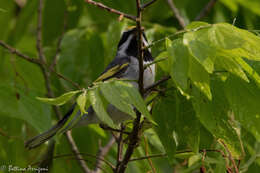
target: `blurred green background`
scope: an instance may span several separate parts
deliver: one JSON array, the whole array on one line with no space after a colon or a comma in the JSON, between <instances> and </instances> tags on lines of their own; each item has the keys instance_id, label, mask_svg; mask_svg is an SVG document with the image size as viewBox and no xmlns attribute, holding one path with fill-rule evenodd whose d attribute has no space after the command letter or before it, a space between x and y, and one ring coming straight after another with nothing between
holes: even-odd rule
<instances>
[{"instance_id":1,"label":"blurred green background","mask_svg":"<svg viewBox=\"0 0 260 173\"><path fill-rule=\"evenodd\" d=\"M44 52L49 63L53 61L58 41L63 32L64 36L61 42L61 49L56 68L60 73L78 83L83 87L88 86L103 71L106 66L115 56L117 45L122 31L135 23L125 19L119 21L118 16L86 3L82 0L45 0L43 15L43 40ZM37 96L46 97L46 91L42 74L38 67L17 57L1 47L0 48L0 165L13 165L21 167L25 167L41 159L47 148L47 144L28 152L24 147L24 141L35 135L48 129L56 120L50 105L43 104L34 98ZM0 39L24 53L32 57L37 57L36 44L36 31L38 0L0 0ZM209 23L215 23L224 22L231 23L235 22L235 26L249 30L255 30L260 28L260 0L218 0L214 7L203 20ZM143 12L143 24L150 43L163 38L181 29L172 11L169 7L166 0L159 0ZM84 127L73 130L73 136L81 152L88 153L95 155L98 149L98 144L101 139L103 146L109 140L110 134L100 129L96 124L88 127ZM205 0L173 0L186 24L192 22L209 1ZM185 162L181 159L177 159L172 162L168 162L167 158L155 158L152 162L158 172L194 172L198 172L198 166L190 167L182 166ZM259 149L258 143L256 147L254 137L248 133L242 135L248 144L247 150L251 155L247 156L246 161L253 157L252 163L248 162L248 172L256 172L260 170ZM53 160L53 172L81 172L81 168L74 159L64 157ZM132 15L136 15L135 0L100 0L106 5ZM60 79L56 75L51 75L52 88L56 97L67 91L75 89L71 84ZM143 135L148 138L150 154L164 152L163 146L154 132L151 128ZM127 172L147 172L151 171L150 164L146 161L131 162L128 167ZM71 153L70 147L64 136L58 140L55 149L55 155ZM212 144L213 138L207 130L201 127L200 137L202 148L209 148ZM115 145L105 158L115 163L117 150ZM159 44L151 49L154 58L165 49L163 45ZM135 157L144 156L144 144L142 140L141 145L134 153ZM86 156L88 167L93 168L96 159ZM62 107L63 114L70 108L72 102ZM222 172L224 168L214 167L213 172ZM213 153L214 158L222 156ZM64 22L67 27L64 32ZM142 0L143 4L149 0ZM158 73L157 79L162 75ZM106 167L107 172L112 172ZM210 160L214 163L219 161Z\"/></svg>"}]
</instances>

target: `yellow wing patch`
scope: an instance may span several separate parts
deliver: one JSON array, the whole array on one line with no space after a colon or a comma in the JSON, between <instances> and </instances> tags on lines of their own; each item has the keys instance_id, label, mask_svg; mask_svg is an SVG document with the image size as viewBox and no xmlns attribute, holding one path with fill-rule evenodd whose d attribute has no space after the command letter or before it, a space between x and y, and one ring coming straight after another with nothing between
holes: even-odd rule
<instances>
[{"instance_id":1,"label":"yellow wing patch","mask_svg":"<svg viewBox=\"0 0 260 173\"><path fill-rule=\"evenodd\" d=\"M125 67L129 65L129 63L124 63L126 64L118 65L117 65L111 68L106 72L100 76L99 75L98 79L95 80L94 83L102 81L105 79L106 79L112 76L118 72Z\"/></svg>"}]
</instances>

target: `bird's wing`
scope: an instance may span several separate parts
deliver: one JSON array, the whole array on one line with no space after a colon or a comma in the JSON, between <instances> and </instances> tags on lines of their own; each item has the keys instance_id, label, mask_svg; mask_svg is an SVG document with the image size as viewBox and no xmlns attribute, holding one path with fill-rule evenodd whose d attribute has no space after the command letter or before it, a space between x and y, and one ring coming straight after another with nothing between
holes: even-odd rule
<instances>
[{"instance_id":1,"label":"bird's wing","mask_svg":"<svg viewBox=\"0 0 260 173\"><path fill-rule=\"evenodd\" d=\"M118 78L126 71L129 66L130 60L130 58L126 56L126 57L117 58L117 57L111 62L100 76L94 81L96 82L108 80L108 79L116 77Z\"/></svg>"}]
</instances>

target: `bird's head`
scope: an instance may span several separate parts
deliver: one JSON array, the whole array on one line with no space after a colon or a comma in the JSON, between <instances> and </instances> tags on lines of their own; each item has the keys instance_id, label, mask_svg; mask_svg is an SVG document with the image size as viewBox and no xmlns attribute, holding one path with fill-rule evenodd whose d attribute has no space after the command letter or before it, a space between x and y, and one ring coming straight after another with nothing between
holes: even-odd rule
<instances>
[{"instance_id":1,"label":"bird's head","mask_svg":"<svg viewBox=\"0 0 260 173\"><path fill-rule=\"evenodd\" d=\"M123 54L130 56L137 57L138 53L138 41L137 43L138 37L138 31L136 27L133 27L129 29L125 31L124 31L119 42L118 47L118 53ZM149 49L145 49L144 52L144 60L150 61L153 60L151 53ZM148 46L148 42L143 29L142 30L142 37L143 47Z\"/></svg>"}]
</instances>

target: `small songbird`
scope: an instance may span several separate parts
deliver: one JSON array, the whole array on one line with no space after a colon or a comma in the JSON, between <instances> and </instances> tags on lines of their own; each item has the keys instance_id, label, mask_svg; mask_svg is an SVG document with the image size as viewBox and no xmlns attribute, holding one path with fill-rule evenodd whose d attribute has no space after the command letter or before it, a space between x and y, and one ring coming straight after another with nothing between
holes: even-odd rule
<instances>
[{"instance_id":1,"label":"small songbird","mask_svg":"<svg viewBox=\"0 0 260 173\"><path fill-rule=\"evenodd\" d=\"M114 59L107 67L101 75L101 82L112 78L127 79L135 81L138 81L139 77L139 72L138 49L138 32L137 28L133 28L123 32L117 48L117 53ZM25 142L25 148L31 149L36 147L40 145L50 139L62 129L62 133L72 128L84 125L92 124L97 123L101 123L91 105L90 107L89 107L86 114L81 115L81 111L77 113L70 123L66 123L69 118L72 114L75 106L73 106L59 122L47 131ZM132 118L133 117L121 111L112 105L110 103L107 108L107 111L112 120L117 123L123 122ZM155 65L153 64L144 70L143 82L144 88L149 86L154 83L155 77ZM145 65L153 63L153 58L151 54L150 49L145 49L143 55L143 64ZM143 46L148 46L148 42L146 36L142 30L142 38ZM106 74L111 69L116 66L121 67L118 71L112 73ZM134 86L138 88L138 82L131 82ZM81 117L76 123L74 122L80 115ZM68 126L64 127L65 123Z\"/></svg>"}]
</instances>

